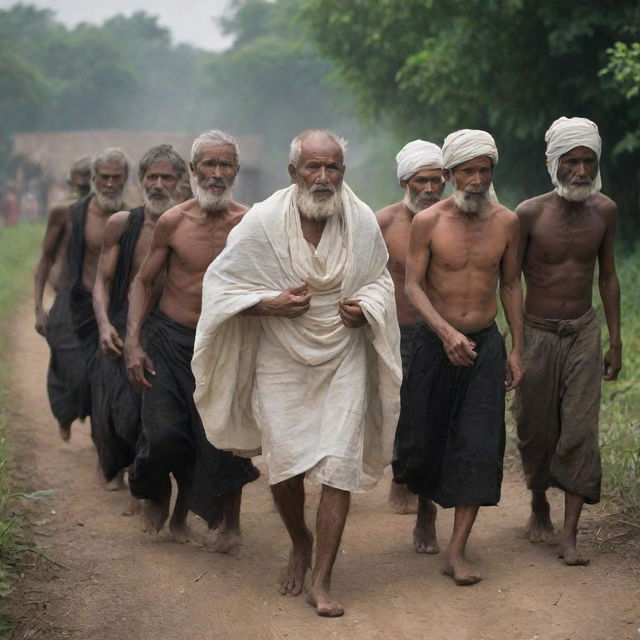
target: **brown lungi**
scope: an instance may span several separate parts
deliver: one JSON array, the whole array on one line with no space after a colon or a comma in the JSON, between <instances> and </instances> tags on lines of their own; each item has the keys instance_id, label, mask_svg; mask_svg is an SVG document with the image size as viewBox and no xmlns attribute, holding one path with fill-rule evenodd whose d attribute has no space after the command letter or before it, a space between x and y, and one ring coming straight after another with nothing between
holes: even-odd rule
<instances>
[{"instance_id":1,"label":"brown lungi","mask_svg":"<svg viewBox=\"0 0 640 640\"><path fill-rule=\"evenodd\" d=\"M598 424L601 388L602 360L599 323L594 310L590 310L581 317L573 320L546 320L524 313L524 361L525 377L517 389L512 411L516 420L520 451L527 485L532 491L541 492L552 486L584 497L585 502L592 504L600 500L601 468L598 435Z\"/></svg>"}]
</instances>

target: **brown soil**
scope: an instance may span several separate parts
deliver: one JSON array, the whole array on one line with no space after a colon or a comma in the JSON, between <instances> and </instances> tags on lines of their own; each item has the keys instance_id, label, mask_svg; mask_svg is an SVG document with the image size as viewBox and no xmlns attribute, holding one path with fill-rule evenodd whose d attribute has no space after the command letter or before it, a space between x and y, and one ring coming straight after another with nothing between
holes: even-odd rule
<instances>
[{"instance_id":1,"label":"brown soil","mask_svg":"<svg viewBox=\"0 0 640 640\"><path fill-rule=\"evenodd\" d=\"M244 546L234 555L210 554L196 547L169 542L165 534L155 540L142 533L139 518L120 515L127 505L126 492L107 493L97 484L95 455L86 424L74 424L71 443L61 442L46 399L45 378L48 353L45 342L33 332L31 313L25 306L12 327L13 363L10 436L14 450L13 473L20 488L54 490L52 497L37 502L28 514L33 539L52 562L29 554L17 584L11 613L19 622L14 637L36 639L78 638L96 640L340 639L357 640L422 639L439 640L618 640L640 638L640 589L634 559L602 551L593 541L604 513L598 506L586 509L580 541L590 549L591 566L566 568L556 556L555 547L529 544L522 529L528 514L528 497L516 472L507 474L500 507L481 509L468 553L485 577L474 587L458 587L440 574L441 556L418 556L411 547L413 516L394 515L386 505L388 478L370 493L355 496L334 574L334 593L346 606L346 615L339 619L320 619L304 599L279 596L275 580L287 557L287 537L273 506L264 478L246 488L243 509ZM452 512L439 511L438 532L442 546L451 529ZM554 492L551 502L556 523L561 518L561 498ZM310 487L309 518L312 522L318 491ZM203 522L191 517L198 531L205 532Z\"/></svg>"}]
</instances>

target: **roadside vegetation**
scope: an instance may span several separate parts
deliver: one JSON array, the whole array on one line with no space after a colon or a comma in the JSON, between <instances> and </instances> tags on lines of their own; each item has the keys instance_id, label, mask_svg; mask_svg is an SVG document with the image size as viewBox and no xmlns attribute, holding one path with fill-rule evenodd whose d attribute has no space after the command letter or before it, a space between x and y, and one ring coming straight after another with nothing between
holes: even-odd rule
<instances>
[{"instance_id":1,"label":"roadside vegetation","mask_svg":"<svg viewBox=\"0 0 640 640\"><path fill-rule=\"evenodd\" d=\"M10 575L21 553L26 547L21 537L21 524L19 518L12 511L17 499L37 496L26 496L14 493L10 480L8 466L9 453L5 433L7 421L7 410L6 406L10 368L7 357L8 346L7 323L21 302L28 298L31 288L31 276L43 232L41 224L0 229L0 603L10 590ZM32 319L30 314L23 321L31 323ZM0 633L5 630L0 621Z\"/></svg>"}]
</instances>

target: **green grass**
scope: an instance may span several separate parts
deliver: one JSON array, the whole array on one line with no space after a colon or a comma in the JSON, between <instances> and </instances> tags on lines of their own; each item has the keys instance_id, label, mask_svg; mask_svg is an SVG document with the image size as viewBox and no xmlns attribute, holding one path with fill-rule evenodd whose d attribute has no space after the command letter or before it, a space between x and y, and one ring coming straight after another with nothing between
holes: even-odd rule
<instances>
[{"instance_id":1,"label":"green grass","mask_svg":"<svg viewBox=\"0 0 640 640\"><path fill-rule=\"evenodd\" d=\"M26 226L0 229L0 598L4 597L10 589L10 574L25 546L20 539L21 524L18 518L11 513L12 504L15 500L26 496L12 493L7 466L8 452L4 433L7 419L6 409L7 385L10 373L7 358L7 322L20 303L28 298L31 288L31 277L43 233L43 227L40 225ZM28 317L24 320L31 322L32 318Z\"/></svg>"}]
</instances>

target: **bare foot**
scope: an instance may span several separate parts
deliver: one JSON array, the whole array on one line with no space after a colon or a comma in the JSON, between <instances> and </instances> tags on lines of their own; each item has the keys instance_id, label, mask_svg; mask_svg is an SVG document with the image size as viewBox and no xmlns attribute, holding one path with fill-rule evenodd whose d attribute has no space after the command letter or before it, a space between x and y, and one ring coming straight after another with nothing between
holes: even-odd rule
<instances>
[{"instance_id":1,"label":"bare foot","mask_svg":"<svg viewBox=\"0 0 640 640\"><path fill-rule=\"evenodd\" d=\"M122 490L128 488L124 480L124 470L120 470L117 474L113 479L109 481L104 483L104 487L106 491L117 491Z\"/></svg>"},{"instance_id":2,"label":"bare foot","mask_svg":"<svg viewBox=\"0 0 640 640\"><path fill-rule=\"evenodd\" d=\"M438 554L440 550L436 537L435 528L427 530L416 527L413 532L413 541L416 553L433 554Z\"/></svg>"},{"instance_id":3,"label":"bare foot","mask_svg":"<svg viewBox=\"0 0 640 640\"><path fill-rule=\"evenodd\" d=\"M562 540L560 544L558 556L563 559L565 564L569 566L584 566L590 563L590 559L578 551L575 544L575 541L566 540Z\"/></svg>"},{"instance_id":4,"label":"bare foot","mask_svg":"<svg viewBox=\"0 0 640 640\"><path fill-rule=\"evenodd\" d=\"M205 543L205 539L200 535L191 530L187 525L186 522L182 522L178 523L171 520L169 524L169 529L173 540L180 544L192 544L196 546L203 546Z\"/></svg>"},{"instance_id":5,"label":"bare foot","mask_svg":"<svg viewBox=\"0 0 640 640\"><path fill-rule=\"evenodd\" d=\"M240 532L236 530L230 531L220 530L214 542L207 546L207 551L219 553L228 553L242 545L242 538Z\"/></svg>"},{"instance_id":6,"label":"bare foot","mask_svg":"<svg viewBox=\"0 0 640 640\"><path fill-rule=\"evenodd\" d=\"M339 617L344 615L344 607L339 603L332 599L328 591L321 587L308 587L306 594L306 598L307 602L315 607L318 615L322 617Z\"/></svg>"},{"instance_id":7,"label":"bare foot","mask_svg":"<svg viewBox=\"0 0 640 640\"><path fill-rule=\"evenodd\" d=\"M393 479L391 481L389 495L389 503L391 508L395 513L403 515L417 513L418 507L418 498L416 494L411 493L405 484L396 483Z\"/></svg>"},{"instance_id":8,"label":"bare foot","mask_svg":"<svg viewBox=\"0 0 640 640\"><path fill-rule=\"evenodd\" d=\"M468 563L461 558L455 558L449 557L447 562L441 570L442 574L451 577L458 586L466 586L476 584L482 580L481 574L476 571L472 570Z\"/></svg>"},{"instance_id":9,"label":"bare foot","mask_svg":"<svg viewBox=\"0 0 640 640\"><path fill-rule=\"evenodd\" d=\"M59 435L61 439L65 442L69 442L71 437L71 424L60 424L59 427Z\"/></svg>"},{"instance_id":10,"label":"bare foot","mask_svg":"<svg viewBox=\"0 0 640 640\"><path fill-rule=\"evenodd\" d=\"M556 542L553 525L551 521L549 511L545 512L532 512L526 527L527 536L530 542L535 543L543 542L541 543L551 544Z\"/></svg>"},{"instance_id":11,"label":"bare foot","mask_svg":"<svg viewBox=\"0 0 640 640\"><path fill-rule=\"evenodd\" d=\"M141 501L137 499L132 495L130 495L127 507L123 511L121 516L131 516L135 515L139 513L141 509Z\"/></svg>"},{"instance_id":12,"label":"bare foot","mask_svg":"<svg viewBox=\"0 0 640 640\"><path fill-rule=\"evenodd\" d=\"M279 580L281 595L288 595L295 596L299 595L304 587L305 576L311 565L311 559L313 544L313 536L307 528L306 540L299 548L293 547L290 553L288 563L281 573Z\"/></svg>"},{"instance_id":13,"label":"bare foot","mask_svg":"<svg viewBox=\"0 0 640 640\"><path fill-rule=\"evenodd\" d=\"M144 500L142 505L143 527L143 531L152 534L157 534L163 526L169 514L169 499L167 498L166 502L159 503L149 500Z\"/></svg>"}]
</instances>

